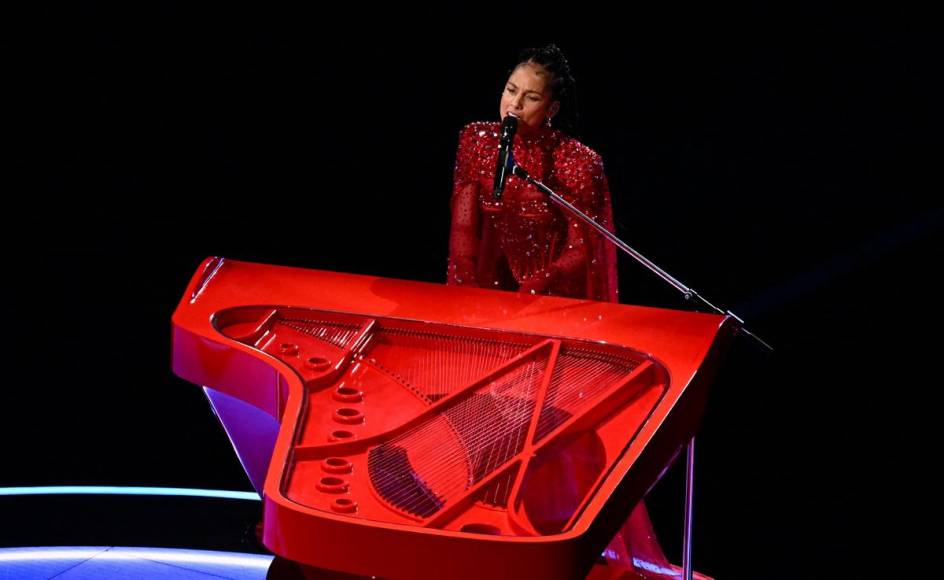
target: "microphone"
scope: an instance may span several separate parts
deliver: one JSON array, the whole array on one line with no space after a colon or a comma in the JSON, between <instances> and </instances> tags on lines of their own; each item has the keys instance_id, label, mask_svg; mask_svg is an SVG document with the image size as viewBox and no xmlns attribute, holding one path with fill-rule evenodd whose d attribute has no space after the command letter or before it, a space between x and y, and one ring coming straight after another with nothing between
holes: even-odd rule
<instances>
[{"instance_id":1,"label":"microphone","mask_svg":"<svg viewBox=\"0 0 944 580\"><path fill-rule=\"evenodd\" d=\"M494 201L500 201L505 184L506 178L512 167L514 165L512 153L512 143L518 124L518 119L511 115L507 115L502 122L500 137L499 150L494 181L493 194Z\"/></svg>"}]
</instances>

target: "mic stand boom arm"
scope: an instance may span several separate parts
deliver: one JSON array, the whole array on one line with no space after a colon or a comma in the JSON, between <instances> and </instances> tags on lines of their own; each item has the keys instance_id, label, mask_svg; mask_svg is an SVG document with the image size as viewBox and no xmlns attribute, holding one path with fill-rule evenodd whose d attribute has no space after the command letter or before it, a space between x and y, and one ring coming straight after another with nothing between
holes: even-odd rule
<instances>
[{"instance_id":1,"label":"mic stand boom arm","mask_svg":"<svg viewBox=\"0 0 944 580\"><path fill-rule=\"evenodd\" d=\"M695 291L670 275L608 230L544 184L533 178L511 159L512 174L524 179L546 194L553 202L595 229L617 247L661 278L680 292L687 301L696 309L701 305L716 313L733 317L740 325L740 332L755 340L762 347L768 351L773 351L772 347L760 338L747 330L742 319L730 311L724 311L711 303Z\"/></svg>"}]
</instances>

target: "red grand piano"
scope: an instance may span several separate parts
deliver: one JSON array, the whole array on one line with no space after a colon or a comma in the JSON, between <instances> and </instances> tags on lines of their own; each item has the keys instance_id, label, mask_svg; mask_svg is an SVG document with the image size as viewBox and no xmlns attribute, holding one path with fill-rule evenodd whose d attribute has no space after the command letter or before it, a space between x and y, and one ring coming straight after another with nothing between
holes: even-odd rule
<instances>
[{"instance_id":1,"label":"red grand piano","mask_svg":"<svg viewBox=\"0 0 944 580\"><path fill-rule=\"evenodd\" d=\"M210 258L195 273L173 317L173 369L180 377L204 387L264 505L264 544L276 554L309 567L382 578L574 578L606 574L597 567L599 556L631 511L694 434L715 368L738 324L732 317L273 266Z\"/></svg>"}]
</instances>

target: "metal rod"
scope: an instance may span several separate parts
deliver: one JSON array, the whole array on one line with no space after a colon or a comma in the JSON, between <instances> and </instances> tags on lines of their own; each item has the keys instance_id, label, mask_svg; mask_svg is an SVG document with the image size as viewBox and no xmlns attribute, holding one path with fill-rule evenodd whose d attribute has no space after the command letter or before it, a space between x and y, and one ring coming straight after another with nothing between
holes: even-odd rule
<instances>
[{"instance_id":1,"label":"metal rod","mask_svg":"<svg viewBox=\"0 0 944 580\"><path fill-rule=\"evenodd\" d=\"M685 502L683 547L683 573L685 580L692 580L693 576L692 555L692 532L693 510L694 474L695 448L695 439L694 435L687 444L686 461Z\"/></svg>"},{"instance_id":2,"label":"metal rod","mask_svg":"<svg viewBox=\"0 0 944 580\"><path fill-rule=\"evenodd\" d=\"M711 303L692 289L670 275L603 226L545 185L532 177L516 163L512 162L512 173L532 184L547 195L555 203L564 208L579 219L595 229L613 244L675 288L690 302L699 302L704 306L718 314L731 316L737 320L740 325L740 331L757 341L762 347L769 351L773 350L771 346L743 327L743 320L735 315L730 311L725 311Z\"/></svg>"}]
</instances>

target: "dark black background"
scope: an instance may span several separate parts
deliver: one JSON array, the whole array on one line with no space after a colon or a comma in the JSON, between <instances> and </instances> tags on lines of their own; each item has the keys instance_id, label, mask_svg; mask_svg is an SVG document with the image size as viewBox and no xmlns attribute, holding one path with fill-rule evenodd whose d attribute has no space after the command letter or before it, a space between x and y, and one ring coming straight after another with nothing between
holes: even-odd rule
<instances>
[{"instance_id":1,"label":"dark black background","mask_svg":"<svg viewBox=\"0 0 944 580\"><path fill-rule=\"evenodd\" d=\"M707 297L746 318L749 327L777 348L772 358L739 344L708 408L699 446L695 557L698 568L720 577L782 577L875 572L895 546L911 542L902 521L920 504L924 448L933 431L925 398L935 390L942 227L940 195L923 169L941 147L929 124L937 66L923 15L823 8L652 14L495 7L465 15L392 13L339 14L175 7L121 9L86 7L38 14L39 29L11 43L15 176L6 188L6 366L2 485L107 484L250 489L236 458L198 388L174 377L169 370L169 318L196 265L207 255L435 282L444 280L449 220L448 199L458 130L470 120L496 120L500 86L519 48L552 38L567 52L579 84L583 141L604 155L620 234L634 247ZM681 480L676 470L654 491L650 504L666 550L679 561ZM621 301L681 308L672 290L626 258L620 265ZM17 546L19 534L8 529L2 540Z\"/></svg>"}]
</instances>

